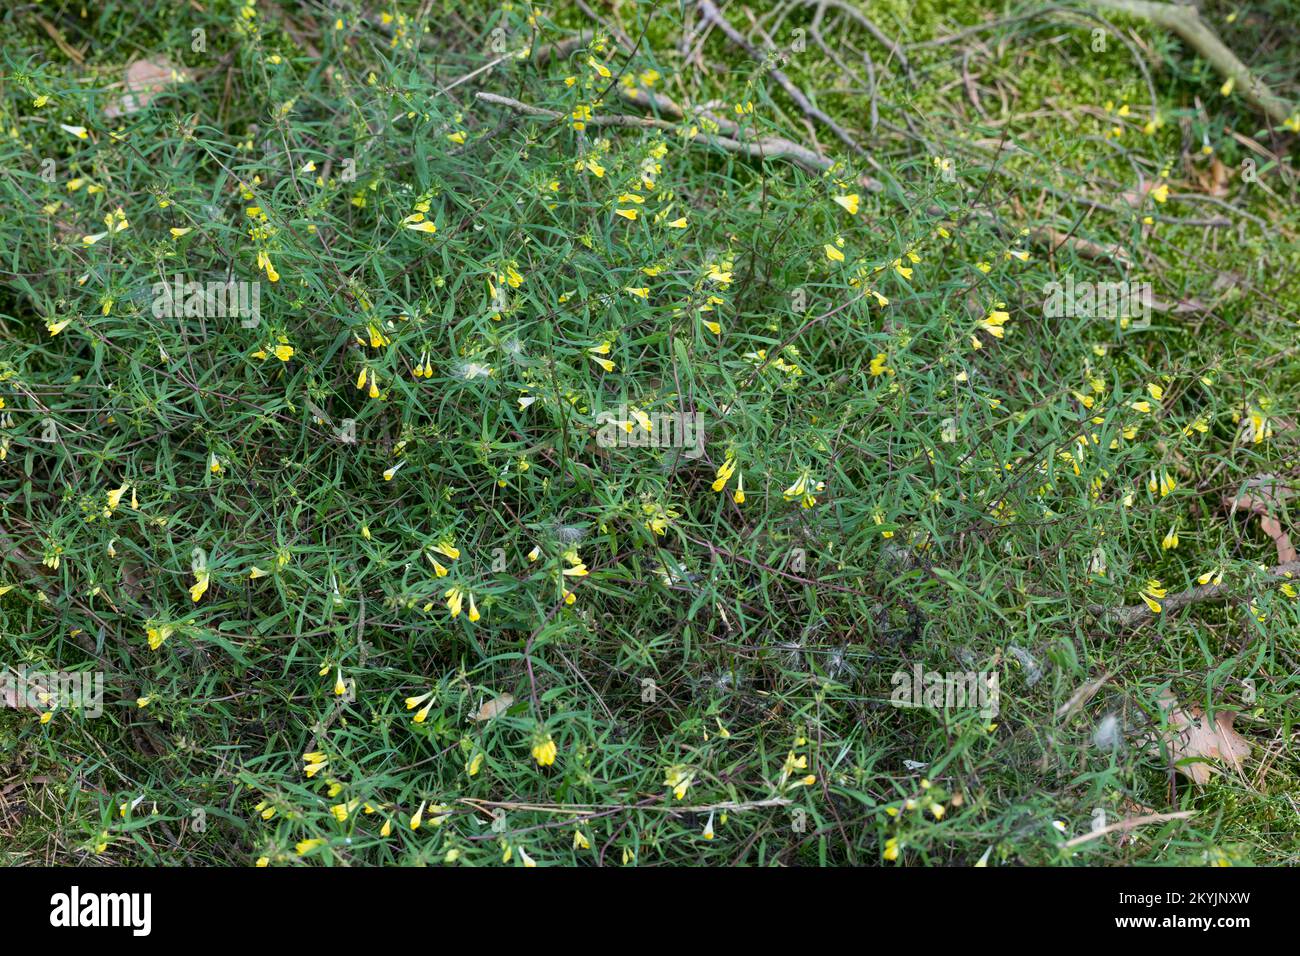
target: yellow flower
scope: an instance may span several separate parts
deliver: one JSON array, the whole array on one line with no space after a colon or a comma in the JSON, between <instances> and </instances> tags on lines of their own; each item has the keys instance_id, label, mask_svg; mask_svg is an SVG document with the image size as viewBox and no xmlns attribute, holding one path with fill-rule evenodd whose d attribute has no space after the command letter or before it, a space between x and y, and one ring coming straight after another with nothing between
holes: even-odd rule
<instances>
[{"instance_id":1,"label":"yellow flower","mask_svg":"<svg viewBox=\"0 0 1300 956\"><path fill-rule=\"evenodd\" d=\"M843 208L851 215L856 215L859 210L859 197L857 193L833 197L833 201Z\"/></svg>"},{"instance_id":2,"label":"yellow flower","mask_svg":"<svg viewBox=\"0 0 1300 956\"><path fill-rule=\"evenodd\" d=\"M717 470L715 478L712 484L712 490L716 492L722 492L735 471L736 465L736 460L729 455Z\"/></svg>"},{"instance_id":3,"label":"yellow flower","mask_svg":"<svg viewBox=\"0 0 1300 956\"><path fill-rule=\"evenodd\" d=\"M705 840L713 840L715 836L713 825L714 814L711 811L702 832L702 835Z\"/></svg>"},{"instance_id":4,"label":"yellow flower","mask_svg":"<svg viewBox=\"0 0 1300 956\"><path fill-rule=\"evenodd\" d=\"M463 598L463 590L458 586L454 586L443 593L446 600L446 605L452 618L456 617L461 613Z\"/></svg>"},{"instance_id":5,"label":"yellow flower","mask_svg":"<svg viewBox=\"0 0 1300 956\"><path fill-rule=\"evenodd\" d=\"M156 627L146 627L146 634L150 650L156 650L170 637L174 630L174 627L170 625L163 625Z\"/></svg>"},{"instance_id":6,"label":"yellow flower","mask_svg":"<svg viewBox=\"0 0 1300 956\"><path fill-rule=\"evenodd\" d=\"M1167 202L1169 195L1169 187L1167 183L1161 183L1151 190L1150 194L1155 201L1162 204Z\"/></svg>"},{"instance_id":7,"label":"yellow flower","mask_svg":"<svg viewBox=\"0 0 1300 956\"><path fill-rule=\"evenodd\" d=\"M893 374L893 370L887 366L887 355L884 353L877 353L873 358L869 366L869 372L874 378L884 374Z\"/></svg>"},{"instance_id":8,"label":"yellow flower","mask_svg":"<svg viewBox=\"0 0 1300 956\"><path fill-rule=\"evenodd\" d=\"M539 766L543 767L553 765L557 755L557 747L550 734L546 734L545 737L538 737L535 741L531 750L531 754Z\"/></svg>"},{"instance_id":9,"label":"yellow flower","mask_svg":"<svg viewBox=\"0 0 1300 956\"><path fill-rule=\"evenodd\" d=\"M985 318L977 323L977 327L987 332L996 338L1003 339L1005 332L1004 325L1010 318L1009 313L1003 310L1004 303L998 302Z\"/></svg>"},{"instance_id":10,"label":"yellow flower","mask_svg":"<svg viewBox=\"0 0 1300 956\"><path fill-rule=\"evenodd\" d=\"M684 798L694 779L694 774L688 768L678 765L667 768L664 784L671 788L676 799L680 800Z\"/></svg>"},{"instance_id":11,"label":"yellow flower","mask_svg":"<svg viewBox=\"0 0 1300 956\"><path fill-rule=\"evenodd\" d=\"M79 126L72 126L64 124L60 124L60 128L64 131L77 138L83 140L87 139L88 133L85 127Z\"/></svg>"},{"instance_id":12,"label":"yellow flower","mask_svg":"<svg viewBox=\"0 0 1300 956\"><path fill-rule=\"evenodd\" d=\"M824 252L828 260L838 262L843 262L845 258L842 252L832 244L824 244Z\"/></svg>"},{"instance_id":13,"label":"yellow flower","mask_svg":"<svg viewBox=\"0 0 1300 956\"><path fill-rule=\"evenodd\" d=\"M333 691L336 696L341 696L345 694L347 689L341 673L341 667L339 667L336 672L336 681L333 688Z\"/></svg>"},{"instance_id":14,"label":"yellow flower","mask_svg":"<svg viewBox=\"0 0 1300 956\"><path fill-rule=\"evenodd\" d=\"M1140 594L1140 597L1154 615L1162 612L1162 606L1158 599L1166 596L1167 592L1157 579L1149 579L1145 588Z\"/></svg>"},{"instance_id":15,"label":"yellow flower","mask_svg":"<svg viewBox=\"0 0 1300 956\"><path fill-rule=\"evenodd\" d=\"M1162 549L1167 550L1177 549L1179 542L1179 538L1173 525L1162 540Z\"/></svg>"},{"instance_id":16,"label":"yellow flower","mask_svg":"<svg viewBox=\"0 0 1300 956\"><path fill-rule=\"evenodd\" d=\"M431 549L454 561L460 557L461 553L454 545L451 539L449 538L441 541Z\"/></svg>"},{"instance_id":17,"label":"yellow flower","mask_svg":"<svg viewBox=\"0 0 1300 956\"><path fill-rule=\"evenodd\" d=\"M587 567L575 550L566 553L564 557L570 563L571 567L566 569L562 572L564 576L573 577L580 577L587 576L589 572Z\"/></svg>"},{"instance_id":18,"label":"yellow flower","mask_svg":"<svg viewBox=\"0 0 1300 956\"><path fill-rule=\"evenodd\" d=\"M478 774L484 761L484 755L481 751L475 754L467 765L466 770L468 776L472 777Z\"/></svg>"},{"instance_id":19,"label":"yellow flower","mask_svg":"<svg viewBox=\"0 0 1300 956\"><path fill-rule=\"evenodd\" d=\"M470 605L468 618L471 623L476 622L480 619L481 616L476 606L474 596L471 591L469 598Z\"/></svg>"},{"instance_id":20,"label":"yellow flower","mask_svg":"<svg viewBox=\"0 0 1300 956\"><path fill-rule=\"evenodd\" d=\"M635 209L616 209L615 214L630 221L635 221L638 216L638 211Z\"/></svg>"},{"instance_id":21,"label":"yellow flower","mask_svg":"<svg viewBox=\"0 0 1300 956\"><path fill-rule=\"evenodd\" d=\"M411 818L409 824L411 830L414 831L419 829L422 823L424 811L427 801L421 803L415 814Z\"/></svg>"},{"instance_id":22,"label":"yellow flower","mask_svg":"<svg viewBox=\"0 0 1300 956\"><path fill-rule=\"evenodd\" d=\"M306 839L295 844L295 850L298 855L302 856L315 849L325 844L327 840L320 838L314 838L310 839Z\"/></svg>"},{"instance_id":23,"label":"yellow flower","mask_svg":"<svg viewBox=\"0 0 1300 956\"><path fill-rule=\"evenodd\" d=\"M303 769L305 774L309 779L313 777L323 769L329 765L329 760L325 753L321 751L308 752L303 754L304 767Z\"/></svg>"},{"instance_id":24,"label":"yellow flower","mask_svg":"<svg viewBox=\"0 0 1300 956\"><path fill-rule=\"evenodd\" d=\"M129 483L124 483L120 488L108 491L107 496L108 506L110 510L114 510L119 506L121 499L130 486Z\"/></svg>"},{"instance_id":25,"label":"yellow flower","mask_svg":"<svg viewBox=\"0 0 1300 956\"><path fill-rule=\"evenodd\" d=\"M1198 584L1203 585L1211 583L1218 585L1222 582L1223 572L1223 568L1215 568L1198 576L1197 580Z\"/></svg>"},{"instance_id":26,"label":"yellow flower","mask_svg":"<svg viewBox=\"0 0 1300 956\"><path fill-rule=\"evenodd\" d=\"M292 346L285 344L281 344L275 348L274 353L277 358L283 362L287 362L295 355L295 351Z\"/></svg>"},{"instance_id":27,"label":"yellow flower","mask_svg":"<svg viewBox=\"0 0 1300 956\"><path fill-rule=\"evenodd\" d=\"M191 227L186 227L182 228L172 228L169 230L171 235L175 238L180 238L192 231Z\"/></svg>"},{"instance_id":28,"label":"yellow flower","mask_svg":"<svg viewBox=\"0 0 1300 956\"><path fill-rule=\"evenodd\" d=\"M525 868L532 868L536 866L535 862L521 846L519 849L519 854L520 858L523 863Z\"/></svg>"},{"instance_id":29,"label":"yellow flower","mask_svg":"<svg viewBox=\"0 0 1300 956\"><path fill-rule=\"evenodd\" d=\"M195 570L196 583L189 589L192 601L197 603L207 591L209 584L209 573L205 570Z\"/></svg>"},{"instance_id":30,"label":"yellow flower","mask_svg":"<svg viewBox=\"0 0 1300 956\"><path fill-rule=\"evenodd\" d=\"M897 861L899 854L900 846L898 837L887 839L883 853L883 858L888 861Z\"/></svg>"},{"instance_id":31,"label":"yellow flower","mask_svg":"<svg viewBox=\"0 0 1300 956\"><path fill-rule=\"evenodd\" d=\"M738 505L745 503L745 494L743 486L743 474L737 475L737 486L733 496L733 502Z\"/></svg>"},{"instance_id":32,"label":"yellow flower","mask_svg":"<svg viewBox=\"0 0 1300 956\"><path fill-rule=\"evenodd\" d=\"M808 475L806 471L801 474L794 484L788 488L783 492L783 496L787 501L802 497L805 493L808 482Z\"/></svg>"},{"instance_id":33,"label":"yellow flower","mask_svg":"<svg viewBox=\"0 0 1300 956\"><path fill-rule=\"evenodd\" d=\"M590 843L587 837L583 834L581 830L575 828L573 842L573 849L590 849Z\"/></svg>"}]
</instances>

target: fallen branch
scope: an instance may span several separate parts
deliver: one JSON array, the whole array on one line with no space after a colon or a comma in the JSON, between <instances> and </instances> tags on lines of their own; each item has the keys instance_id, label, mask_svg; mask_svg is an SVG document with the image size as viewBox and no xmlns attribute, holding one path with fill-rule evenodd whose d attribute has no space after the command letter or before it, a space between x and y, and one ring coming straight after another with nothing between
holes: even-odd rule
<instances>
[{"instance_id":1,"label":"fallen branch","mask_svg":"<svg viewBox=\"0 0 1300 956\"><path fill-rule=\"evenodd\" d=\"M1168 813L1160 813L1128 818L1071 839L1061 844L1062 848L1070 848L1101 837L1109 833L1118 831L1125 832L1150 823L1160 823L1173 820L1190 818L1197 812L1188 810Z\"/></svg>"},{"instance_id":2,"label":"fallen branch","mask_svg":"<svg viewBox=\"0 0 1300 956\"><path fill-rule=\"evenodd\" d=\"M1070 250L1082 257L1093 259L1110 259L1121 265L1128 266L1132 263L1130 254L1119 244L1104 245L1085 238L1071 235L1049 227L1039 227L1032 230L1030 235L1031 241L1047 247L1050 255L1063 248Z\"/></svg>"},{"instance_id":3,"label":"fallen branch","mask_svg":"<svg viewBox=\"0 0 1300 956\"><path fill-rule=\"evenodd\" d=\"M833 161L801 145L779 137L751 137L730 121L710 116L711 120L730 135L711 135L699 130L686 138L690 144L702 147L715 148L756 159L784 159L815 173L826 172L836 166ZM679 125L658 118L625 114L596 115L585 122L590 126L612 126L657 129L676 132L680 129ZM556 111L527 104L515 99L485 92L478 92L476 96L479 101L510 109L528 116L551 121L563 120L565 114ZM652 105L659 112L679 120L687 118L685 112L668 97L637 90L624 90L620 92L625 101L642 107ZM863 175L858 181L862 187L874 192L883 189L883 183Z\"/></svg>"},{"instance_id":4,"label":"fallen branch","mask_svg":"<svg viewBox=\"0 0 1300 956\"><path fill-rule=\"evenodd\" d=\"M1227 583L1201 585L1175 594L1168 595L1160 601L1163 613L1196 603L1233 597L1235 590L1234 585ZM1109 609L1091 604L1088 609L1093 613L1100 615L1105 621L1125 627L1155 616L1144 603ZM1273 567L1264 572L1264 579L1270 581L1283 579L1300 574L1300 560Z\"/></svg>"},{"instance_id":5,"label":"fallen branch","mask_svg":"<svg viewBox=\"0 0 1300 956\"><path fill-rule=\"evenodd\" d=\"M1226 78L1233 80L1246 100L1278 124L1285 124L1293 116L1293 107L1252 74L1248 67L1238 58L1200 18L1196 8L1177 4L1144 0L1091 0L1093 5L1143 18L1178 35Z\"/></svg>"},{"instance_id":6,"label":"fallen branch","mask_svg":"<svg viewBox=\"0 0 1300 956\"><path fill-rule=\"evenodd\" d=\"M866 155L866 151L855 141L853 137L826 114L812 103L798 86L781 70L774 67L769 70L771 76L808 116L826 125L839 139L856 152ZM711 0L700 0L699 9L703 18L719 28L734 43L742 48L755 60L761 63L765 62L765 56L727 20Z\"/></svg>"}]
</instances>

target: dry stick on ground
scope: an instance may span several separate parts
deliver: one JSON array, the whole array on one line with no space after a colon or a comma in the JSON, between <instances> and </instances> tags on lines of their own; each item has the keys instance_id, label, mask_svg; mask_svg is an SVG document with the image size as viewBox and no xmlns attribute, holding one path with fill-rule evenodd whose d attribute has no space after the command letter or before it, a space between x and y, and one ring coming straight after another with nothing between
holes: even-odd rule
<instances>
[{"instance_id":1,"label":"dry stick on ground","mask_svg":"<svg viewBox=\"0 0 1300 956\"><path fill-rule=\"evenodd\" d=\"M1286 123L1293 115L1293 106L1271 91L1219 38L1200 18L1195 7L1143 0L1089 0L1093 5L1147 19L1156 25L1175 32L1224 76L1233 80L1246 100L1279 124Z\"/></svg>"},{"instance_id":2,"label":"dry stick on ground","mask_svg":"<svg viewBox=\"0 0 1300 956\"><path fill-rule=\"evenodd\" d=\"M793 83L780 69L772 68L769 74L808 116L819 121L832 130L839 139L856 152L867 156L866 151L855 141L853 137L826 114L812 103L798 86ZM761 63L766 59L762 53L724 17L712 0L700 0L698 7L703 18L718 27L734 43L742 48L755 60Z\"/></svg>"},{"instance_id":3,"label":"dry stick on ground","mask_svg":"<svg viewBox=\"0 0 1300 956\"><path fill-rule=\"evenodd\" d=\"M818 8L818 16L827 7L837 10L864 28L897 59L909 78L913 77L913 70L901 46L889 37L871 20L856 8L844 0L798 0L803 6L814 6Z\"/></svg>"},{"instance_id":4,"label":"dry stick on ground","mask_svg":"<svg viewBox=\"0 0 1300 956\"><path fill-rule=\"evenodd\" d=\"M754 131L744 128L730 119L700 108L697 113L716 125L736 141L750 142L764 145L763 155L773 158L786 158L812 172L822 172L834 168L837 163L820 153L802 145L781 137L758 137ZM624 100L639 107L652 109L656 112L680 120L688 119L687 111L666 96L643 90L622 88L619 93ZM864 175L857 179L858 184L869 191L878 192L884 188L882 183L872 177Z\"/></svg>"},{"instance_id":5,"label":"dry stick on ground","mask_svg":"<svg viewBox=\"0 0 1300 956\"><path fill-rule=\"evenodd\" d=\"M687 140L693 145L716 148L757 159L785 159L817 174L830 169L835 165L833 161L799 144L777 137L748 138L743 141L727 136L710 135L698 132ZM587 119L588 126L615 126L676 131L678 127L667 121L656 118L623 114L611 114ZM553 121L563 119L564 114L487 92L480 92L475 95L482 102L504 107L529 116ZM662 113L678 118L685 118L682 109L666 97L638 91L626 91L622 93L624 99L637 105L653 104ZM883 185L870 177L862 176L858 181L861 186L871 191L883 190ZM719 124L740 135L738 128L724 122Z\"/></svg>"},{"instance_id":6,"label":"dry stick on ground","mask_svg":"<svg viewBox=\"0 0 1300 956\"><path fill-rule=\"evenodd\" d=\"M1198 586L1175 594L1171 594L1160 600L1164 612L1175 610L1194 603L1233 597L1236 588L1231 584L1222 583ZM1107 608L1097 605L1090 605L1089 610L1106 621L1123 627L1135 624L1155 616L1144 603L1117 608ZM1264 580L1271 581L1300 575L1300 560L1275 566L1264 572Z\"/></svg>"},{"instance_id":7,"label":"dry stick on ground","mask_svg":"<svg viewBox=\"0 0 1300 956\"><path fill-rule=\"evenodd\" d=\"M1167 822L1172 820L1185 819L1195 816L1197 811L1188 811L1166 812L1128 818L1071 839L1061 844L1062 848L1069 848L1077 846L1116 831L1125 832L1147 824Z\"/></svg>"}]
</instances>

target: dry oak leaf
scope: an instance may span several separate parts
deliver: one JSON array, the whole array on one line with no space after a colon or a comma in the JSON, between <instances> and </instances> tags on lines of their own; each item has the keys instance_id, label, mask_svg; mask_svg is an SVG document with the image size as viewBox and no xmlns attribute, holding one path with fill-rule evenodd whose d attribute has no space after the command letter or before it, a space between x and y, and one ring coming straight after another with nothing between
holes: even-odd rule
<instances>
[{"instance_id":1,"label":"dry oak leaf","mask_svg":"<svg viewBox=\"0 0 1300 956\"><path fill-rule=\"evenodd\" d=\"M1247 480L1246 493L1236 496L1225 496L1224 505L1232 514L1239 510L1259 516L1261 529L1272 539L1276 547L1278 564L1287 564L1296 561L1300 556L1278 520L1273 515L1273 511L1280 510L1285 499L1294 496L1294 490L1281 484L1272 475L1263 475Z\"/></svg>"},{"instance_id":2,"label":"dry oak leaf","mask_svg":"<svg viewBox=\"0 0 1300 956\"><path fill-rule=\"evenodd\" d=\"M1176 768L1198 785L1204 785L1219 769L1207 761L1218 759L1240 771L1241 760L1251 755L1251 745L1231 727L1236 714L1226 711L1218 711L1212 722L1196 705L1184 710L1171 691L1166 690L1159 699L1160 708L1167 718L1169 730L1166 741Z\"/></svg>"},{"instance_id":3,"label":"dry oak leaf","mask_svg":"<svg viewBox=\"0 0 1300 956\"><path fill-rule=\"evenodd\" d=\"M482 704L474 715L473 719L480 722L490 720L503 713L514 703L514 697L508 692Z\"/></svg>"},{"instance_id":4,"label":"dry oak leaf","mask_svg":"<svg viewBox=\"0 0 1300 956\"><path fill-rule=\"evenodd\" d=\"M126 92L115 102L105 107L105 115L110 118L133 114L145 108L153 97L164 90L171 83L188 81L188 75L184 70L178 69L165 59L155 61L137 60L126 69L125 84Z\"/></svg>"}]
</instances>

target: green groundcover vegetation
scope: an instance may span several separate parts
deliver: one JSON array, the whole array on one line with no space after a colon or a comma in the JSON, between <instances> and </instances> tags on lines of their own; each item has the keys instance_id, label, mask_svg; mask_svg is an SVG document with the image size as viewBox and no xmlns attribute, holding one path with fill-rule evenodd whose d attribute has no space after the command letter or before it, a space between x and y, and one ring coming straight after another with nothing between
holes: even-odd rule
<instances>
[{"instance_id":1,"label":"green groundcover vegetation","mask_svg":"<svg viewBox=\"0 0 1300 956\"><path fill-rule=\"evenodd\" d=\"M1256 81L1300 103L1294 4L1205 2L1200 17L1253 74L1236 81L1171 28L1098 4L835 0L303 3L244 0L8 4L0 21L0 859L7 863L311 865L1056 865L1297 863L1300 810L1300 603L1292 538L1298 481L1296 115L1269 116L1250 96Z\"/></svg>"}]
</instances>

